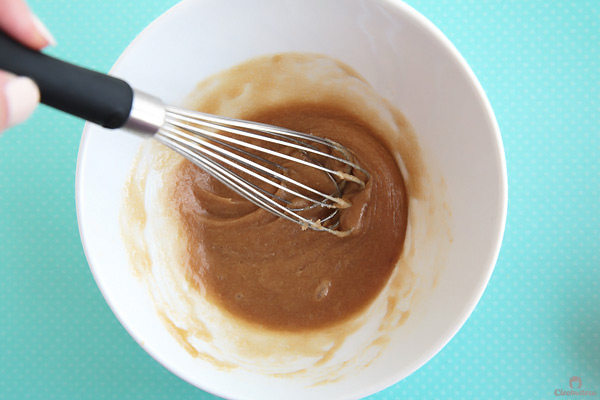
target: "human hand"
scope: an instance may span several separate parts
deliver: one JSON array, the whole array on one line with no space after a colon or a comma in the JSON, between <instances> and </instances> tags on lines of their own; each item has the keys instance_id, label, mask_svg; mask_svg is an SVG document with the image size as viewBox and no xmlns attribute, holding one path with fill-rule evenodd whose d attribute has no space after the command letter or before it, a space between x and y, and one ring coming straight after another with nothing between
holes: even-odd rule
<instances>
[{"instance_id":1,"label":"human hand","mask_svg":"<svg viewBox=\"0 0 600 400\"><path fill-rule=\"evenodd\" d=\"M31 79L24 77L19 77L4 71L0 71L0 131L25 121L31 114L39 103L40 95L38 87ZM54 45L55 41L47 29L36 16L32 14L24 0L0 0L0 29L20 42L33 49L40 50L48 45Z\"/></svg>"}]
</instances>

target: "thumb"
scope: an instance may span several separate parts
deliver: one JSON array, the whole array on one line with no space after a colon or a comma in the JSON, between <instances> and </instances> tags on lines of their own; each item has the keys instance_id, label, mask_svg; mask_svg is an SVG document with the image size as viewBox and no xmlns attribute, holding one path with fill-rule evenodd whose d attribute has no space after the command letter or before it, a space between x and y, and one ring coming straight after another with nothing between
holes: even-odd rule
<instances>
[{"instance_id":1,"label":"thumb","mask_svg":"<svg viewBox=\"0 0 600 400\"><path fill-rule=\"evenodd\" d=\"M0 71L0 132L3 130L25 121L33 112L40 100L40 95L38 87L30 78L22 77L17 77L4 71Z\"/></svg>"}]
</instances>

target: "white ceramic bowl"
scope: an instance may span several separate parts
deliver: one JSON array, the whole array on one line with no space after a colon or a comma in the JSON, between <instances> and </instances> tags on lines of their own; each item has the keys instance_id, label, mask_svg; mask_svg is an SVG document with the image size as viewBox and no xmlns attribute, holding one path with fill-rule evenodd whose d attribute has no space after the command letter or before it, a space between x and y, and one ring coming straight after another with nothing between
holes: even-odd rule
<instances>
[{"instance_id":1,"label":"white ceramic bowl","mask_svg":"<svg viewBox=\"0 0 600 400\"><path fill-rule=\"evenodd\" d=\"M434 356L456 333L474 309L488 282L499 252L506 217L507 187L505 161L499 130L487 98L474 75L458 52L440 31L416 11L399 1L349 0L230 0L186 0L172 8L141 33L115 64L112 73L126 79L135 87L156 95L168 103L179 103L202 78L258 55L290 51L323 53L347 63L359 72L375 89L403 112L415 129L437 198L436 204L443 209L429 238L421 239L431 247L419 249L416 260L423 287L407 321L393 333L382 354L367 366L341 379L315 386L289 378L261 376L242 370L225 371L193 358L179 346L158 318L144 285L133 276L120 232L119 217L124 185L141 139L119 132L111 132L89 124L85 126L79 154L76 183L78 220L85 253L98 286L115 314L134 339L159 362L181 378L207 391L229 398L357 398L377 392L405 378Z\"/></svg>"}]
</instances>

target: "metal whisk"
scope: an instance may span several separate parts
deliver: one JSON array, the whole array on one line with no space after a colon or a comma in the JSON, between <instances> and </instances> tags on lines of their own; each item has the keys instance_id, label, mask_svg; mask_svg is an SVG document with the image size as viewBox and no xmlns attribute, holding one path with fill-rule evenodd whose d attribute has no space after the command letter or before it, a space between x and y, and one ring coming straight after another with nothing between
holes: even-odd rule
<instances>
[{"instance_id":1,"label":"metal whisk","mask_svg":"<svg viewBox=\"0 0 600 400\"><path fill-rule=\"evenodd\" d=\"M299 224L305 229L325 231L341 236L349 232L340 230L338 217L341 209L349 207L350 203L342 197L348 183L363 187L370 177L368 172L355 163L352 153L341 145L331 140L266 124L228 118L166 106L157 98L131 88L125 81L72 65L27 48L0 32L0 68L31 78L39 85L42 103L110 129L122 128L145 137L152 137L180 154L253 203L280 217ZM315 187L309 178L316 173L328 183L325 189Z\"/></svg>"}]
</instances>

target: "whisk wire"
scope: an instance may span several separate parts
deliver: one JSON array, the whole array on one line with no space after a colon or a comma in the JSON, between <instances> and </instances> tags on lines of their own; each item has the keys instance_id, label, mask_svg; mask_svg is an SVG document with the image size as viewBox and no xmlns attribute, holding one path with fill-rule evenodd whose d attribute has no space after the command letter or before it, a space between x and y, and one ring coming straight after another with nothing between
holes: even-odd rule
<instances>
[{"instance_id":1,"label":"whisk wire","mask_svg":"<svg viewBox=\"0 0 600 400\"><path fill-rule=\"evenodd\" d=\"M344 208L348 206L347 202L341 198L326 194L311 187L245 158L239 155L224 149L195 135L192 135L181 129L177 130L165 125L162 133L158 132L157 136L164 135L168 138L184 146L191 147L189 143L190 141L200 145L192 147L193 149L206 155L207 156L225 163L238 170L292 195L328 208L332 208L339 207ZM290 183L300 188L310 192L330 202L315 199L268 178L275 178L282 182ZM202 131L202 129L194 128L187 128L190 130L197 133ZM265 176L255 171L261 171Z\"/></svg>"},{"instance_id":2,"label":"whisk wire","mask_svg":"<svg viewBox=\"0 0 600 400\"><path fill-rule=\"evenodd\" d=\"M354 162L353 156L346 148L331 140L269 125L185 110L167 106L164 124L154 136L159 141L185 157L230 188L258 206L282 218L303 225L303 228L330 232L342 237L350 232L338 230L340 209L348 207L350 203L343 197L344 188L349 181L364 187L370 176L364 169ZM285 163L291 162L322 172L331 182L331 192L326 193L287 175L289 169ZM332 210L316 220L308 218L300 213L318 207ZM288 150L282 153L259 143ZM324 164L323 160L327 160L337 166L332 168ZM356 176L358 171L363 177Z\"/></svg>"},{"instance_id":3,"label":"whisk wire","mask_svg":"<svg viewBox=\"0 0 600 400\"><path fill-rule=\"evenodd\" d=\"M266 124L225 117L217 117L213 115L172 107L167 107L166 122L188 128L189 126L180 122L184 121L192 125L201 122L203 126L249 138L285 146L303 151L338 162L364 174L368 180L371 175L359 165L351 161L351 156L347 149L332 140ZM269 149L222 135L215 132L207 132L224 140L229 140L239 145L244 146L303 164L307 166L314 167L335 175L339 172L322 166L316 166L309 162L289 156L283 153L271 151ZM335 150L344 155L343 159L332 154L321 151L305 141L311 141ZM303 139L290 142L290 138ZM274 138L264 135L269 132ZM287 139L286 141L278 140L277 138ZM260 134L252 133L259 130Z\"/></svg>"},{"instance_id":4,"label":"whisk wire","mask_svg":"<svg viewBox=\"0 0 600 400\"><path fill-rule=\"evenodd\" d=\"M332 219L339 213L339 208L324 218L315 225L315 221L309 219L297 214L294 210L272 201L264 190L233 173L226 168L210 159L198 155L195 149L177 142L170 141L168 135L160 135L155 138L160 142L174 150L216 178L221 182L234 191L240 192L240 188L243 188L244 197L258 206L263 208L280 217L292 222L299 223L308 228L326 231L339 235L345 233L336 231L340 221L334 223L329 226L323 226L322 224Z\"/></svg>"}]
</instances>

